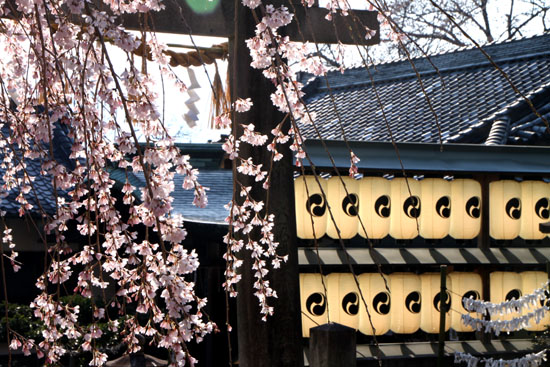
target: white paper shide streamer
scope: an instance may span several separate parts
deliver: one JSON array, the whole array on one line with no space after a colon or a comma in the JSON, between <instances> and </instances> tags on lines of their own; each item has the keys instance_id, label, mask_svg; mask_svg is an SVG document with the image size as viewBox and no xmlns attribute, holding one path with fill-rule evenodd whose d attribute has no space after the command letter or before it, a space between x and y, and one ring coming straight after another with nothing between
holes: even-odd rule
<instances>
[{"instance_id":1,"label":"white paper shide streamer","mask_svg":"<svg viewBox=\"0 0 550 367\"><path fill-rule=\"evenodd\" d=\"M547 299L546 290L550 282L546 282L541 288L537 289L531 293L523 296L518 299L514 299L500 303L487 302L480 300L475 300L472 298L463 298L464 308L468 311L491 316L504 315L514 313L521 313L523 309L528 309L533 306L536 306L542 303ZM508 332L517 331L529 327L532 320L538 325L550 308L544 305L524 315L507 320L488 320L472 317L468 314L462 314L461 319L464 324L478 331L483 331L486 333L493 333L498 336L502 332Z\"/></svg>"},{"instance_id":2,"label":"white paper shide streamer","mask_svg":"<svg viewBox=\"0 0 550 367\"><path fill-rule=\"evenodd\" d=\"M454 357L454 363L466 363L468 367L532 367L541 366L544 361L546 361L546 354L547 350L546 349L537 353L528 354L520 358L509 360L476 357L468 353L455 352Z\"/></svg>"},{"instance_id":3,"label":"white paper shide streamer","mask_svg":"<svg viewBox=\"0 0 550 367\"><path fill-rule=\"evenodd\" d=\"M492 316L505 315L515 313L522 313L522 309L530 309L542 304L543 306L535 309L524 315L507 320L486 320L472 317L468 314L462 314L461 319L464 324L478 331L483 331L486 333L493 333L498 336L502 332L508 332L520 330L530 326L530 322L533 321L537 324L541 322L549 308L543 303L547 298L546 291L550 282L546 282L541 288L537 289L530 294L522 296L518 300L514 299L499 303L486 302L481 300L475 300L472 298L463 298L463 304L465 309L470 312L475 312L479 314ZM454 363L466 363L467 367L532 367L541 366L546 359L546 349L537 353L532 353L516 359L508 360L489 358L477 357L467 353L455 352L454 357Z\"/></svg>"}]
</instances>

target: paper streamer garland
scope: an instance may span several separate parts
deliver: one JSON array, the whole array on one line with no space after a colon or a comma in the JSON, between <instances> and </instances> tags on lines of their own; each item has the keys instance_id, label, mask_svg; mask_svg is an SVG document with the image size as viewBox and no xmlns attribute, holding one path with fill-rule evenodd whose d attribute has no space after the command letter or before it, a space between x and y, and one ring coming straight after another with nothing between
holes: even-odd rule
<instances>
[{"instance_id":1,"label":"paper streamer garland","mask_svg":"<svg viewBox=\"0 0 550 367\"><path fill-rule=\"evenodd\" d=\"M455 352L454 357L454 363L466 362L468 367L479 367L490 367L533 367L542 365L542 361L546 361L546 354L547 350L546 349L537 353L528 354L523 357L510 360L487 358L481 358L473 356L469 353Z\"/></svg>"},{"instance_id":2,"label":"paper streamer garland","mask_svg":"<svg viewBox=\"0 0 550 367\"><path fill-rule=\"evenodd\" d=\"M550 310L546 305L525 315L508 320L484 320L471 317L469 314L463 314L461 318L464 325L471 327L478 331L483 331L486 333L493 332L497 337L502 331L506 332L517 331L530 326L530 321L534 318L537 325L544 317L546 312Z\"/></svg>"},{"instance_id":3,"label":"paper streamer garland","mask_svg":"<svg viewBox=\"0 0 550 367\"><path fill-rule=\"evenodd\" d=\"M540 300L544 300L547 298L546 291L550 282L546 282L541 288L535 290L533 293L525 295L516 300L514 299L497 304L481 300L476 300L472 298L464 298L463 301L464 308L470 312L474 312L482 314L495 315L499 314L503 315L517 312L521 313L524 308L528 308L529 305L538 306L537 302Z\"/></svg>"}]
</instances>

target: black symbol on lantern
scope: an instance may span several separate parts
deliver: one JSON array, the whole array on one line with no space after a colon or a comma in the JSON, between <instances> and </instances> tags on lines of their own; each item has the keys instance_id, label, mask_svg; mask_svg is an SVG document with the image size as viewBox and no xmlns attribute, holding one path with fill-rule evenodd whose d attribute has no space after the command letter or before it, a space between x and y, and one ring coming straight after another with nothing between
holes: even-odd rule
<instances>
[{"instance_id":1,"label":"black symbol on lantern","mask_svg":"<svg viewBox=\"0 0 550 367\"><path fill-rule=\"evenodd\" d=\"M550 298L550 294L547 289L546 291L545 289L544 293L545 297L540 300L540 305L543 306L550 307L550 301L549 296Z\"/></svg>"},{"instance_id":2,"label":"black symbol on lantern","mask_svg":"<svg viewBox=\"0 0 550 367\"><path fill-rule=\"evenodd\" d=\"M306 208L307 210L312 216L317 217L323 216L326 210L326 204L324 199L322 195L320 194L314 194L310 196L306 202Z\"/></svg>"},{"instance_id":3,"label":"black symbol on lantern","mask_svg":"<svg viewBox=\"0 0 550 367\"><path fill-rule=\"evenodd\" d=\"M346 196L345 196L342 202L342 209L346 215L351 216L357 216L358 212L359 200L356 194L350 194Z\"/></svg>"},{"instance_id":4,"label":"black symbol on lantern","mask_svg":"<svg viewBox=\"0 0 550 367\"><path fill-rule=\"evenodd\" d=\"M443 218L449 218L451 209L450 198L447 196L442 196L436 203L436 211L439 216Z\"/></svg>"},{"instance_id":5,"label":"black symbol on lantern","mask_svg":"<svg viewBox=\"0 0 550 367\"><path fill-rule=\"evenodd\" d=\"M421 296L419 292L415 291L408 294L405 300L405 304L408 311L415 314L420 312L421 308Z\"/></svg>"},{"instance_id":6,"label":"black symbol on lantern","mask_svg":"<svg viewBox=\"0 0 550 367\"><path fill-rule=\"evenodd\" d=\"M474 196L469 199L466 203L465 207L466 209L466 213L472 218L476 219L480 217L480 198L476 196Z\"/></svg>"},{"instance_id":7,"label":"black symbol on lantern","mask_svg":"<svg viewBox=\"0 0 550 367\"><path fill-rule=\"evenodd\" d=\"M462 298L462 304L465 310L466 308L464 299L467 299L472 298L473 300L477 300L481 299L481 297L478 291L474 290L470 290L465 293Z\"/></svg>"},{"instance_id":8,"label":"black symbol on lantern","mask_svg":"<svg viewBox=\"0 0 550 367\"><path fill-rule=\"evenodd\" d=\"M434 308L439 312L441 311L440 308L441 298L440 294L442 294L440 292L436 294L433 301ZM445 312L449 312L451 304L451 300L450 295L448 291L446 291L446 298L444 306L444 310Z\"/></svg>"},{"instance_id":9,"label":"black symbol on lantern","mask_svg":"<svg viewBox=\"0 0 550 367\"><path fill-rule=\"evenodd\" d=\"M406 215L410 218L418 218L420 215L421 210L421 206L420 199L416 196L409 196L404 202L403 209Z\"/></svg>"},{"instance_id":10,"label":"black symbol on lantern","mask_svg":"<svg viewBox=\"0 0 550 367\"><path fill-rule=\"evenodd\" d=\"M521 290L517 289L511 289L506 295L505 300L508 301L512 300L513 299L517 300L521 297L522 293Z\"/></svg>"},{"instance_id":11,"label":"black symbol on lantern","mask_svg":"<svg viewBox=\"0 0 550 367\"><path fill-rule=\"evenodd\" d=\"M387 315L390 311L391 304L390 303L390 295L386 292L380 292L374 297L373 302L373 307L376 312L381 315Z\"/></svg>"},{"instance_id":12,"label":"black symbol on lantern","mask_svg":"<svg viewBox=\"0 0 550 367\"><path fill-rule=\"evenodd\" d=\"M540 219L549 219L550 217L550 203L548 199L546 198L541 198L536 202L535 207L535 212Z\"/></svg>"},{"instance_id":13,"label":"black symbol on lantern","mask_svg":"<svg viewBox=\"0 0 550 367\"><path fill-rule=\"evenodd\" d=\"M349 293L345 296L344 297L342 301L342 307L343 309L347 314L352 316L357 314L358 312L359 302L359 298L357 294L358 293L352 292L350 293Z\"/></svg>"},{"instance_id":14,"label":"black symbol on lantern","mask_svg":"<svg viewBox=\"0 0 550 367\"><path fill-rule=\"evenodd\" d=\"M375 211L377 215L383 218L387 218L390 216L391 206L391 201L389 196L385 195L383 195L378 198L375 202Z\"/></svg>"},{"instance_id":15,"label":"black symbol on lantern","mask_svg":"<svg viewBox=\"0 0 550 367\"><path fill-rule=\"evenodd\" d=\"M512 198L507 202L506 207L506 212L509 217L514 220L516 220L520 219L521 215L521 202L519 198Z\"/></svg>"},{"instance_id":16,"label":"black symbol on lantern","mask_svg":"<svg viewBox=\"0 0 550 367\"><path fill-rule=\"evenodd\" d=\"M326 300L324 295L320 293L313 293L307 298L306 303L306 308L308 312L312 315L317 316L321 316L325 313L326 305Z\"/></svg>"},{"instance_id":17,"label":"black symbol on lantern","mask_svg":"<svg viewBox=\"0 0 550 367\"><path fill-rule=\"evenodd\" d=\"M522 294L521 290L517 289L512 289L507 293L505 297L505 301L509 301L513 299L518 300L522 295ZM517 306L514 311L519 312L520 310Z\"/></svg>"}]
</instances>

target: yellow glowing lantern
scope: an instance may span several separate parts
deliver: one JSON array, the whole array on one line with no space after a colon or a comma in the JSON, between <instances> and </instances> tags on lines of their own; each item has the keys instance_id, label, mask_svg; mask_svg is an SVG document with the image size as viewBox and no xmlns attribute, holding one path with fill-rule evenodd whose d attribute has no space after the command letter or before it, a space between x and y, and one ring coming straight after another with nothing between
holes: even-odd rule
<instances>
[{"instance_id":1,"label":"yellow glowing lantern","mask_svg":"<svg viewBox=\"0 0 550 367\"><path fill-rule=\"evenodd\" d=\"M510 180L493 181L489 185L489 204L490 236L495 239L499 240L514 239L519 235L520 227L520 220L522 212L521 197L521 187L518 182Z\"/></svg>"},{"instance_id":2,"label":"yellow glowing lantern","mask_svg":"<svg viewBox=\"0 0 550 367\"><path fill-rule=\"evenodd\" d=\"M403 334L411 334L415 332L419 329L420 325L422 305L421 286L421 281L418 275L410 273L394 273L389 276L389 281L391 293L390 322L390 328L394 333Z\"/></svg>"},{"instance_id":3,"label":"yellow glowing lantern","mask_svg":"<svg viewBox=\"0 0 550 367\"><path fill-rule=\"evenodd\" d=\"M521 200L522 210L521 214L519 235L524 239L529 240L534 240L541 239L546 235L539 231L539 224L543 222L548 222L550 217L550 185L542 181L525 181L520 184L521 188Z\"/></svg>"},{"instance_id":4,"label":"yellow glowing lantern","mask_svg":"<svg viewBox=\"0 0 550 367\"><path fill-rule=\"evenodd\" d=\"M451 205L451 187L450 182L442 179L430 178L420 180L422 204L422 214L420 222L420 236L429 239L441 239L448 235L450 223Z\"/></svg>"},{"instance_id":5,"label":"yellow glowing lantern","mask_svg":"<svg viewBox=\"0 0 550 367\"><path fill-rule=\"evenodd\" d=\"M492 272L490 275L490 301L493 303L500 303L514 299L519 299L522 295L522 280L520 274L513 272ZM504 315L492 315L490 320L509 320L520 316L519 311Z\"/></svg>"},{"instance_id":6,"label":"yellow glowing lantern","mask_svg":"<svg viewBox=\"0 0 550 367\"><path fill-rule=\"evenodd\" d=\"M412 178L394 178L391 182L391 196L393 205L390 216L390 235L396 239L412 239L418 236L418 230L422 209L420 183Z\"/></svg>"},{"instance_id":7,"label":"yellow glowing lantern","mask_svg":"<svg viewBox=\"0 0 550 367\"><path fill-rule=\"evenodd\" d=\"M340 231L340 235L342 239L348 239L354 237L357 233L359 201L359 189L358 181L349 177L339 177L335 176L328 179L327 184L328 195L327 198L330 209L334 218L334 223L329 214L327 221L327 235L332 238L339 238L336 225Z\"/></svg>"},{"instance_id":8,"label":"yellow glowing lantern","mask_svg":"<svg viewBox=\"0 0 550 367\"><path fill-rule=\"evenodd\" d=\"M299 177L294 181L295 195L295 206L297 237L304 239L312 239L315 237L319 238L325 235L326 231L328 212L326 201L322 192L327 193L327 181L318 176L319 184L316 180L314 176L304 176Z\"/></svg>"},{"instance_id":9,"label":"yellow glowing lantern","mask_svg":"<svg viewBox=\"0 0 550 367\"><path fill-rule=\"evenodd\" d=\"M359 215L367 233L363 229L360 222L358 225L358 231L361 236L365 238L377 239L381 239L387 236L389 232L391 207L391 195L390 181L384 178L378 177L367 177L359 180L359 196L361 200L361 204L359 208Z\"/></svg>"},{"instance_id":10,"label":"yellow glowing lantern","mask_svg":"<svg viewBox=\"0 0 550 367\"><path fill-rule=\"evenodd\" d=\"M482 280L480 275L473 273L454 272L449 275L451 282L451 303L457 312L451 312L451 327L458 332L470 332L474 330L470 327L464 325L461 320L462 314L469 314L473 317L479 317L479 315L474 312L468 312L464 307L463 298L471 298L475 300L481 300L482 292Z\"/></svg>"},{"instance_id":11,"label":"yellow glowing lantern","mask_svg":"<svg viewBox=\"0 0 550 367\"><path fill-rule=\"evenodd\" d=\"M544 272L530 271L520 273L522 281L522 294L525 295L533 293L536 290L542 287L548 280L548 274ZM542 320L537 324L534 318L531 319L530 326L524 329L530 331L542 331L547 329L550 324L550 313L546 312ZM529 304L528 308L524 308L522 314L525 315L545 305L550 306L550 300L539 300L536 306ZM546 295L549 295L546 290Z\"/></svg>"},{"instance_id":12,"label":"yellow glowing lantern","mask_svg":"<svg viewBox=\"0 0 550 367\"><path fill-rule=\"evenodd\" d=\"M326 293L322 281L322 275L318 274L303 273L299 275L300 285L300 298L302 314L302 332L304 337L309 337L311 328L328 322L327 301Z\"/></svg>"},{"instance_id":13,"label":"yellow glowing lantern","mask_svg":"<svg viewBox=\"0 0 550 367\"><path fill-rule=\"evenodd\" d=\"M359 331L367 335L382 335L388 332L390 328L391 297L385 284L384 280L379 273L366 273L360 275L358 278L361 290L368 307L368 313L362 300L359 306ZM389 288L389 278L387 275L386 278ZM369 320L370 313L370 322Z\"/></svg>"},{"instance_id":14,"label":"yellow glowing lantern","mask_svg":"<svg viewBox=\"0 0 550 367\"><path fill-rule=\"evenodd\" d=\"M420 328L425 332L430 333L439 333L440 310L441 306L440 296L441 284L441 277L439 273L427 273L421 275L421 292L424 303L421 312ZM452 300L450 296L450 292L447 289L446 294L446 299L444 305L446 311L445 326L446 332L450 327L450 308ZM448 289L452 289L452 285L450 277L448 275L446 281L446 286Z\"/></svg>"},{"instance_id":15,"label":"yellow glowing lantern","mask_svg":"<svg viewBox=\"0 0 550 367\"><path fill-rule=\"evenodd\" d=\"M329 320L343 325L357 329L359 321L359 311L360 297L357 285L351 273L332 273L326 276L328 297L329 313Z\"/></svg>"},{"instance_id":16,"label":"yellow glowing lantern","mask_svg":"<svg viewBox=\"0 0 550 367\"><path fill-rule=\"evenodd\" d=\"M470 239L475 238L479 234L481 226L481 212L482 208L481 193L481 185L477 181L470 179L456 179L451 182L451 210L449 231L449 235L456 239Z\"/></svg>"}]
</instances>

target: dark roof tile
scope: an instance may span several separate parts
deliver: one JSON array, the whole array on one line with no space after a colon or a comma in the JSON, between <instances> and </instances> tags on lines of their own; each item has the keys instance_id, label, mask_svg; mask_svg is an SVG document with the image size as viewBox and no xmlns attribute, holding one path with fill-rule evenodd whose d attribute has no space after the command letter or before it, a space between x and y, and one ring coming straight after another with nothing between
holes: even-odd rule
<instances>
[{"instance_id":1,"label":"dark roof tile","mask_svg":"<svg viewBox=\"0 0 550 367\"><path fill-rule=\"evenodd\" d=\"M317 114L317 125L322 137L326 139L343 139L337 116L341 117L347 140L390 140L386 121L396 141L439 142L440 136L436 120L409 61L404 60L372 66L369 70L361 68L347 70L345 74L335 71L327 73L330 90L322 77L313 80L305 89L308 108ZM443 141L473 136L480 131L470 130L480 126L485 133L488 118L517 100L518 96L498 70L494 68L478 49L469 48L432 56L431 61L440 69L438 74L426 58L414 59L415 66L420 73L424 88L437 117ZM544 85L550 76L550 33L541 36L487 45L484 49L507 75L522 93L528 94ZM302 134L308 138L318 138L311 126L302 126ZM375 90L383 104L383 114L376 97ZM336 101L337 115L331 100L331 93ZM369 72L374 80L374 86L370 81ZM471 140L457 140L463 142L475 142Z\"/></svg>"}]
</instances>

